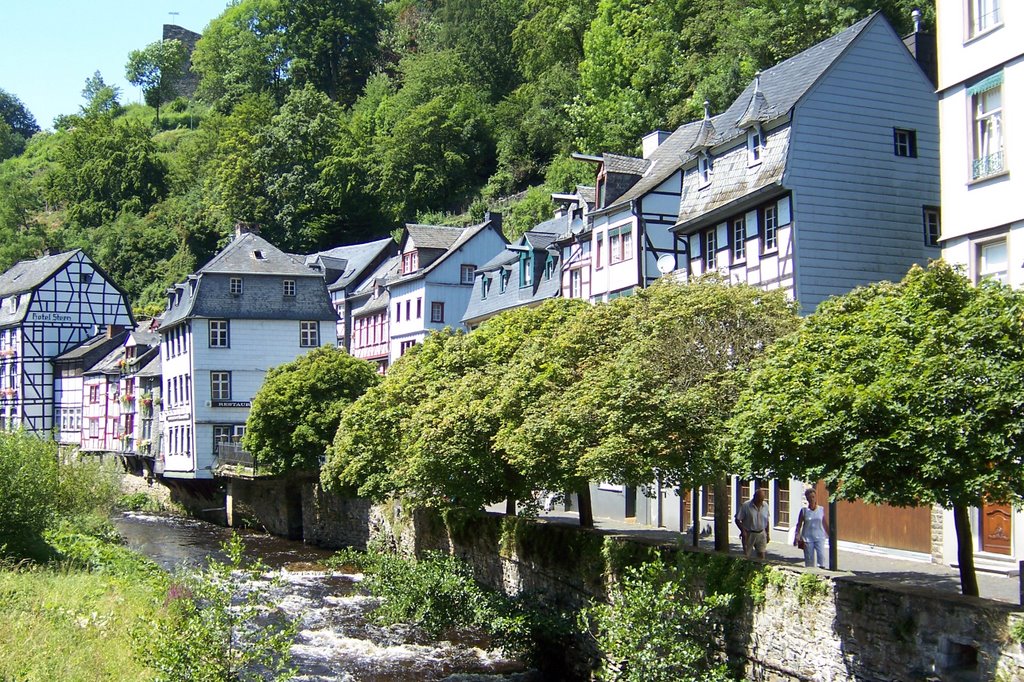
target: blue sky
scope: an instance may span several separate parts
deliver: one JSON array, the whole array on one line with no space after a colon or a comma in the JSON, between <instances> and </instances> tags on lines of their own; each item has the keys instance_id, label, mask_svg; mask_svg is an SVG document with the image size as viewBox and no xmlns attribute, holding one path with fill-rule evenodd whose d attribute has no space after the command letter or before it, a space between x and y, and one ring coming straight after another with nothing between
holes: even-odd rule
<instances>
[{"instance_id":1,"label":"blue sky","mask_svg":"<svg viewBox=\"0 0 1024 682\"><path fill-rule=\"evenodd\" d=\"M51 128L54 116L77 112L83 102L81 92L86 79L99 69L106 83L121 87L121 103L139 102L141 91L124 81L124 67L129 53L161 38L163 24L170 23L201 33L209 21L222 13L229 0L6 0L0 22L0 88L18 97L29 109L43 128Z\"/></svg>"}]
</instances>

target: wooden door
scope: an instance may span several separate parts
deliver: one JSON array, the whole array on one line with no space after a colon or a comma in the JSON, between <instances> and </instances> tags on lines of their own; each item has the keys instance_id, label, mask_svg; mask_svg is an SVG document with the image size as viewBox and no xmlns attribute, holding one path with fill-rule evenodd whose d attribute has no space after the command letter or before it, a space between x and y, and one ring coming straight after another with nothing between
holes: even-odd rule
<instances>
[{"instance_id":1,"label":"wooden door","mask_svg":"<svg viewBox=\"0 0 1024 682\"><path fill-rule=\"evenodd\" d=\"M839 540L924 553L931 552L931 508L926 506L902 508L885 505L870 505L855 499L855 501L839 501L837 511ZM827 507L828 498L826 488L820 481L816 488L818 504Z\"/></svg>"},{"instance_id":2,"label":"wooden door","mask_svg":"<svg viewBox=\"0 0 1024 682\"><path fill-rule=\"evenodd\" d=\"M981 551L1007 555L1011 555L1012 521L1012 510L1009 505L999 504L984 504L981 508Z\"/></svg>"}]
</instances>

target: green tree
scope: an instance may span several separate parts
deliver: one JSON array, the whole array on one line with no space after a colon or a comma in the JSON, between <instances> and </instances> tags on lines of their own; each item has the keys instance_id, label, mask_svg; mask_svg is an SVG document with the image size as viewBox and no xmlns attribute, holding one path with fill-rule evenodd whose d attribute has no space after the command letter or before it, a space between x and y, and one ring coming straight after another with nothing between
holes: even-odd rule
<instances>
[{"instance_id":1,"label":"green tree","mask_svg":"<svg viewBox=\"0 0 1024 682\"><path fill-rule=\"evenodd\" d=\"M287 61L284 51L283 16L280 0L241 0L228 6L221 15L211 21L198 41L191 57L192 68L201 78L197 94L201 99L215 105L222 111L227 112L247 96L266 92L279 102L285 90Z\"/></svg>"},{"instance_id":2,"label":"green tree","mask_svg":"<svg viewBox=\"0 0 1024 682\"><path fill-rule=\"evenodd\" d=\"M183 73L188 57L188 50L180 41L172 39L154 42L142 49L130 52L126 65L125 78L131 84L142 88L146 103L156 109L156 121L159 126L161 104L171 98L174 81Z\"/></svg>"},{"instance_id":3,"label":"green tree","mask_svg":"<svg viewBox=\"0 0 1024 682\"><path fill-rule=\"evenodd\" d=\"M122 110L118 99L121 93L120 88L107 84L98 70L93 75L86 79L85 85L82 91L82 96L86 101L86 105L82 107L83 115L112 114L117 115Z\"/></svg>"},{"instance_id":4,"label":"green tree","mask_svg":"<svg viewBox=\"0 0 1024 682\"><path fill-rule=\"evenodd\" d=\"M48 196L53 202L64 205L70 223L87 227L94 227L111 220L121 211L143 214L166 194L165 165L158 156L147 125L137 121L120 121L104 115L85 117L72 129L63 134L55 151L57 166L48 176Z\"/></svg>"},{"instance_id":5,"label":"green tree","mask_svg":"<svg viewBox=\"0 0 1024 682\"><path fill-rule=\"evenodd\" d=\"M385 17L381 3L374 0L291 0L283 5L284 46L288 59L289 74L297 86L310 84L346 107L355 101L371 74L379 56L379 34L383 28Z\"/></svg>"},{"instance_id":6,"label":"green tree","mask_svg":"<svg viewBox=\"0 0 1024 682\"><path fill-rule=\"evenodd\" d=\"M343 411L369 388L378 382L379 377L371 364L353 357L344 351L331 347L320 347L293 361L270 370L254 398L242 444L254 456L260 469L275 474L298 470L315 470L337 432Z\"/></svg>"},{"instance_id":7,"label":"green tree","mask_svg":"<svg viewBox=\"0 0 1024 682\"><path fill-rule=\"evenodd\" d=\"M938 504L954 512L962 593L978 595L968 508L987 502L1019 504L1024 493L1024 471L1021 467L1024 388L1019 378L1024 367L1024 294L988 280L976 287L947 264L937 261L925 269L914 267L900 283L881 282L823 302L799 331L774 344L754 366L731 423L732 451L747 471L758 476L824 481L834 498L907 506Z\"/></svg>"},{"instance_id":8,"label":"green tree","mask_svg":"<svg viewBox=\"0 0 1024 682\"><path fill-rule=\"evenodd\" d=\"M0 160L19 154L24 150L27 140L40 130L35 118L17 97L5 91L0 88Z\"/></svg>"}]
</instances>

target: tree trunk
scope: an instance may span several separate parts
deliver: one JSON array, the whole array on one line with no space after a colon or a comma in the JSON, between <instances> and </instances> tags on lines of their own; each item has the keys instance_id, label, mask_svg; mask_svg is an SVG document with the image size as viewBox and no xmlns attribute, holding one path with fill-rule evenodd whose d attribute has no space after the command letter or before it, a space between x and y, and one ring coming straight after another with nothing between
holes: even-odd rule
<instances>
[{"instance_id":1,"label":"tree trunk","mask_svg":"<svg viewBox=\"0 0 1024 682\"><path fill-rule=\"evenodd\" d=\"M594 528L594 521L589 483L588 481L584 481L579 487L577 491L577 495L579 510L580 527Z\"/></svg>"},{"instance_id":2,"label":"tree trunk","mask_svg":"<svg viewBox=\"0 0 1024 682\"><path fill-rule=\"evenodd\" d=\"M728 552L729 548L729 537L730 509L726 503L728 498L728 481L724 475L719 477L715 480L714 487L715 506L714 513L714 523L715 551Z\"/></svg>"},{"instance_id":3,"label":"tree trunk","mask_svg":"<svg viewBox=\"0 0 1024 682\"><path fill-rule=\"evenodd\" d=\"M508 516L516 516L516 502L513 497L509 496L506 501L506 507L505 514Z\"/></svg>"},{"instance_id":4,"label":"tree trunk","mask_svg":"<svg viewBox=\"0 0 1024 682\"><path fill-rule=\"evenodd\" d=\"M974 564L973 540L968 509L965 505L957 505L953 507L956 537L958 544L958 560L961 583L962 594L970 596L979 596L979 589Z\"/></svg>"},{"instance_id":5,"label":"tree trunk","mask_svg":"<svg viewBox=\"0 0 1024 682\"><path fill-rule=\"evenodd\" d=\"M692 545L699 548L700 523L701 519L700 502L701 502L699 488L696 484L691 490L692 504L691 510L692 522Z\"/></svg>"}]
</instances>

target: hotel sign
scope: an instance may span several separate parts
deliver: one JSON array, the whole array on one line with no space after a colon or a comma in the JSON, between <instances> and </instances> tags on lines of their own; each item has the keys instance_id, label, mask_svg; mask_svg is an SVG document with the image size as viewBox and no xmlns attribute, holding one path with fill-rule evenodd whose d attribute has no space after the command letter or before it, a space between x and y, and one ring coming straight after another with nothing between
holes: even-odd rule
<instances>
[{"instance_id":1,"label":"hotel sign","mask_svg":"<svg viewBox=\"0 0 1024 682\"><path fill-rule=\"evenodd\" d=\"M251 401L235 401L213 400L212 403L212 407L242 408L251 408Z\"/></svg>"},{"instance_id":2,"label":"hotel sign","mask_svg":"<svg viewBox=\"0 0 1024 682\"><path fill-rule=\"evenodd\" d=\"M30 322L44 322L67 323L71 323L74 321L74 317L70 314L50 312L31 312L29 318Z\"/></svg>"}]
</instances>

